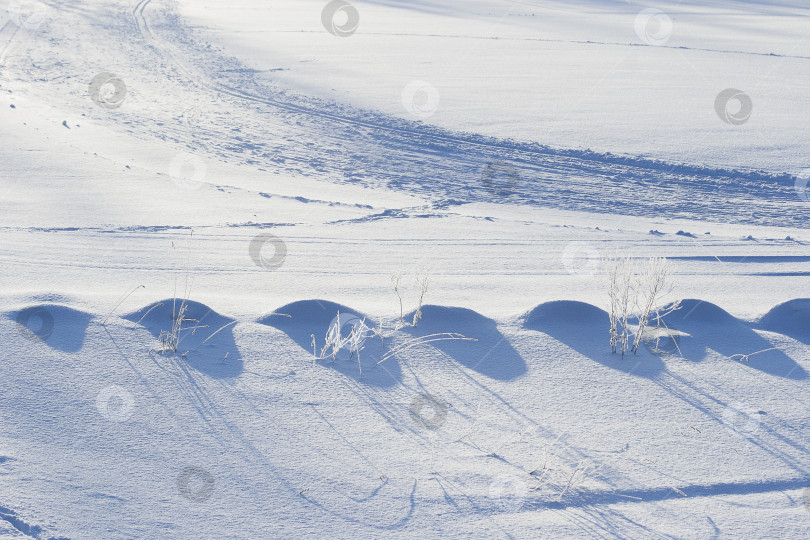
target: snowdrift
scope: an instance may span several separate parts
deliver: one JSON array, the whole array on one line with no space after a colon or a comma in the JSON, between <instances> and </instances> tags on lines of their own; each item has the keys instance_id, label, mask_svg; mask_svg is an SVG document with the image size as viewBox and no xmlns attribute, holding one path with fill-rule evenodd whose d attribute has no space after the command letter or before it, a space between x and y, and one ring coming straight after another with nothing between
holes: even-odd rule
<instances>
[{"instance_id":1,"label":"snowdrift","mask_svg":"<svg viewBox=\"0 0 810 540\"><path fill-rule=\"evenodd\" d=\"M429 305L424 305L422 309L422 317L416 327L407 327L407 332L416 337L423 337L438 334L460 334L475 341L460 340L434 341L432 345L460 364L496 380L510 381L526 373L527 369L526 363L519 353L511 346L499 329L496 322L470 309ZM405 321L412 321L415 313L411 312L405 317Z\"/></svg>"},{"instance_id":2,"label":"snowdrift","mask_svg":"<svg viewBox=\"0 0 810 540\"><path fill-rule=\"evenodd\" d=\"M686 299L681 302L681 308L665 317L663 321L668 328L681 331L689 335L680 337L679 344L680 353L688 360L697 361L707 358L712 351L724 357L745 361L746 365L772 375L793 379L804 379L808 377L807 372L793 360L754 330L754 325L737 319L718 306L711 303L695 299Z\"/></svg>"},{"instance_id":3,"label":"snowdrift","mask_svg":"<svg viewBox=\"0 0 810 540\"><path fill-rule=\"evenodd\" d=\"M786 335L806 344L810 344L810 299L806 298L801 298L788 301L773 308L760 319L758 326L763 329Z\"/></svg>"},{"instance_id":4,"label":"snowdrift","mask_svg":"<svg viewBox=\"0 0 810 540\"><path fill-rule=\"evenodd\" d=\"M20 335L24 338L33 341L44 343L52 348L63 352L72 353L78 352L82 348L87 328L93 317L91 314L60 304L43 303L29 306L5 314L17 323Z\"/></svg>"},{"instance_id":5,"label":"snowdrift","mask_svg":"<svg viewBox=\"0 0 810 540\"><path fill-rule=\"evenodd\" d=\"M560 300L541 304L532 309L522 317L524 328L541 332L564 344L569 349L587 358L605 366L636 376L647 377L654 377L664 370L664 363L658 356L641 351L636 355L628 355L623 358L610 352L609 345L609 318L607 312L595 306L584 302Z\"/></svg>"},{"instance_id":6,"label":"snowdrift","mask_svg":"<svg viewBox=\"0 0 810 540\"><path fill-rule=\"evenodd\" d=\"M205 304L191 300L185 300L168 298L151 304L137 311L124 315L123 318L143 327L149 331L155 339L159 341L162 333L170 333L179 325L177 335L176 352L187 359L192 367L215 377L233 377L241 373L243 362L233 334L233 327L237 321L218 313ZM159 342L152 347L159 350ZM182 320L178 322L182 312Z\"/></svg>"},{"instance_id":7,"label":"snowdrift","mask_svg":"<svg viewBox=\"0 0 810 540\"><path fill-rule=\"evenodd\" d=\"M282 306L270 314L260 318L257 322L280 330L299 347L311 354L316 353L319 362L349 377L357 378L366 384L383 387L389 387L401 382L401 369L395 357L385 358L386 344L373 334L374 322L358 311L344 305L325 300L314 299L298 301ZM327 333L339 327L341 337L349 336L356 327L362 334L359 341L359 353L354 351L347 345L337 350L331 348L325 349Z\"/></svg>"}]
</instances>

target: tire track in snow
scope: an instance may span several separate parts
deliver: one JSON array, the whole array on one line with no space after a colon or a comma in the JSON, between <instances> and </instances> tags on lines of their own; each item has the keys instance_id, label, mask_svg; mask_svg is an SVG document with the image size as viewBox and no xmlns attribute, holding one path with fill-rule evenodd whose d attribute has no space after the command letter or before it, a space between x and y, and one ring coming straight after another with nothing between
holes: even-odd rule
<instances>
[{"instance_id":1,"label":"tire track in snow","mask_svg":"<svg viewBox=\"0 0 810 540\"><path fill-rule=\"evenodd\" d=\"M356 183L414 193L431 199L446 198L467 201L491 201L609 213L704 220L707 214L722 222L774 225L800 225L802 218L791 175L674 164L649 159L592 152L588 150L557 149L534 143L496 139L468 133L457 133L376 113L342 108L336 104L271 93L246 72L238 70L240 87L214 76L211 65L197 68L187 58L188 54L203 55L203 64L211 62L210 51L181 53L175 45L154 35L145 14L153 0L141 0L131 11L140 35L191 81L217 95L235 100L241 106L264 105L275 111L272 121L287 120L287 127L296 124L292 134L273 142L277 145L266 157L284 167L288 159L319 173L329 172L335 181ZM506 193L483 184L482 175L487 164L504 162L515 170L521 180ZM190 43L180 23L168 25L176 43ZM218 77L234 76L234 70L220 70ZM264 143L266 132L249 139Z\"/></svg>"},{"instance_id":2,"label":"tire track in snow","mask_svg":"<svg viewBox=\"0 0 810 540\"><path fill-rule=\"evenodd\" d=\"M0 43L5 43L0 52L0 68L5 67L5 61L7 52L20 28L17 25L8 20L7 20L0 29Z\"/></svg>"},{"instance_id":3,"label":"tire track in snow","mask_svg":"<svg viewBox=\"0 0 810 540\"><path fill-rule=\"evenodd\" d=\"M503 41L514 41L587 45L653 48L661 50L679 50L742 55L797 59L802 60L810 60L810 56L772 53L773 52L742 51L731 49L718 49L661 44L653 45L645 43L619 42L588 40L574 40L528 37L477 36L473 35L431 34L392 32L363 32L362 35L370 35L392 37L414 37L425 38L458 39ZM301 34L306 33L317 34L317 30L297 30L275 31L279 33Z\"/></svg>"},{"instance_id":4,"label":"tire track in snow","mask_svg":"<svg viewBox=\"0 0 810 540\"><path fill-rule=\"evenodd\" d=\"M39 538L43 532L43 528L37 525L33 525L28 523L19 517L16 512L4 506L0 506L0 519L7 522L18 531L26 536L33 538Z\"/></svg>"}]
</instances>

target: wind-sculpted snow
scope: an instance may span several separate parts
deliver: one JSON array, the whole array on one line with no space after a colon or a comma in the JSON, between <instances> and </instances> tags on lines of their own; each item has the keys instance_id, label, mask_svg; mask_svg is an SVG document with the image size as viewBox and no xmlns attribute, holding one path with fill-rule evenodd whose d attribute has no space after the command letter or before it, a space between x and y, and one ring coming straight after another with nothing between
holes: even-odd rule
<instances>
[{"instance_id":1,"label":"wind-sculpted snow","mask_svg":"<svg viewBox=\"0 0 810 540\"><path fill-rule=\"evenodd\" d=\"M679 343L684 356L650 346L624 358L609 352L606 313L592 304L570 301L546 302L516 319L491 319L469 309L425 304L417 325L394 330L398 316L372 320L349 306L323 300L302 300L279 307L257 321L227 317L201 302L168 298L124 315L93 316L65 306L39 305L55 312L54 337L61 328L85 335L78 353L86 362L53 362L60 350L24 340L13 318L25 308L6 313L0 337L26 363L25 371L1 364L7 391L0 400L12 438L34 431L28 445L76 445L71 454L52 455L45 473L37 467L28 486L50 481L48 475L68 473L86 489L62 491L50 507L72 509L54 521L61 535L113 526L94 510L101 503L116 519L116 530L135 535L159 530L167 519L182 531L240 526L280 534L316 515L319 529L407 533L434 523L436 513L452 507L454 527L473 527L472 521L531 516L536 512L577 510L601 513L603 507L645 508L682 498L701 498L701 508L730 497L756 497L758 501L801 489L807 479L805 453L791 453L806 444L784 425L786 394L773 394L779 405L740 403L739 384L769 392L805 380L806 352L770 333L774 349L743 362L725 356L761 347L766 338L716 305L691 299L667 324L686 333ZM349 351L316 359L310 344L314 335L318 348L337 319L345 332L366 320L369 329L361 348L362 374ZM196 330L181 339L177 351L158 351L160 331L172 327L180 312ZM0 482L19 479L14 470L41 466L11 457L0 461ZM609 422L641 415L641 406L658 420L649 426ZM145 511L159 503L188 518L148 517ZM687 470L670 458L683 452L702 457ZM461 334L476 341L428 341L438 334ZM30 526L9 510L2 518L21 530ZM43 385L44 373L49 391L37 393L36 407L26 388ZM225 523L205 519L212 505L227 518ZM610 527L627 532L622 519L603 514ZM729 388L710 383L730 371ZM740 460L728 457L729 446L745 453ZM49 416L57 408L65 413L59 423ZM75 516L95 516L93 524L75 520ZM707 459L721 469L712 476ZM775 467L764 480L762 467ZM801 308L802 299L785 304Z\"/></svg>"}]
</instances>

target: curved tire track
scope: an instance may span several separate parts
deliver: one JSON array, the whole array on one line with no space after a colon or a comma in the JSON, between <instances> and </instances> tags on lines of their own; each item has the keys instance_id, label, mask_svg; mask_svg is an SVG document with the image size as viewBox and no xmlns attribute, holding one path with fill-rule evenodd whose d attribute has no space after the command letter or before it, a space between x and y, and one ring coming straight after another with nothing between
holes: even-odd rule
<instances>
[{"instance_id":1,"label":"curved tire track","mask_svg":"<svg viewBox=\"0 0 810 540\"><path fill-rule=\"evenodd\" d=\"M571 149L556 149L542 145L453 132L372 112L343 108L333 113L339 105L272 92L251 76L240 71L240 87L251 87L252 92L236 86L232 80L220 80L203 66L195 67L188 55L211 55L197 50L181 52L176 44L191 42L179 23L167 26L173 34L170 44L155 35L145 15L153 0L140 0L131 11L139 34L187 78L216 95L234 100L239 106L269 106L274 121L286 121L286 127L299 127L262 156L286 171L333 174L335 180L414 193L433 200L451 199L472 202L503 202L604 213L705 220L766 225L796 226L803 224L800 200L794 195L794 176L668 163L654 160ZM521 180L506 190L481 182L487 166L492 163L503 163L513 168ZM264 133L257 133L253 140L263 141Z\"/></svg>"}]
</instances>

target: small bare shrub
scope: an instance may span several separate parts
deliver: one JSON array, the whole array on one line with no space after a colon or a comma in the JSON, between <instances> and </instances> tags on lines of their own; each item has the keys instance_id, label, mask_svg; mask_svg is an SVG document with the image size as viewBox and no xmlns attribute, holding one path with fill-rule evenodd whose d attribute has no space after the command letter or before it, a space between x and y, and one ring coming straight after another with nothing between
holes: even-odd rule
<instances>
[{"instance_id":1,"label":"small bare shrub","mask_svg":"<svg viewBox=\"0 0 810 540\"><path fill-rule=\"evenodd\" d=\"M665 303L665 297L672 291L671 274L671 265L667 259L655 257L647 259L641 272L637 271L632 261L628 256L615 252L602 257L607 273L607 281L606 285L609 303L608 311L610 327L610 345L613 353L621 352L623 357L628 350L636 354L641 344L645 329L653 318L658 329L663 322L663 317L680 308L680 302ZM628 320L637 313L638 326L632 332ZM632 343L630 339L631 332L633 336Z\"/></svg>"}]
</instances>

